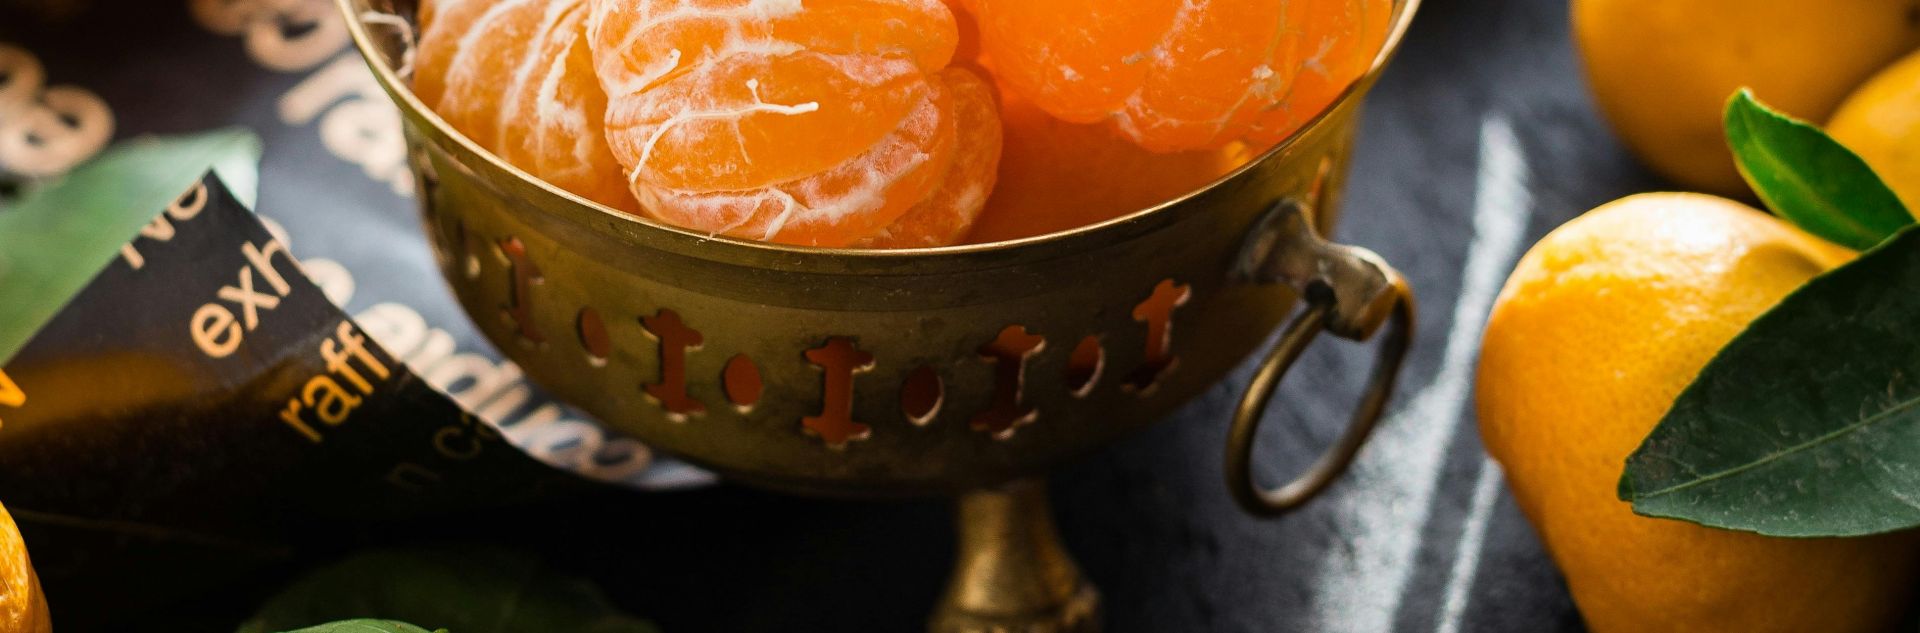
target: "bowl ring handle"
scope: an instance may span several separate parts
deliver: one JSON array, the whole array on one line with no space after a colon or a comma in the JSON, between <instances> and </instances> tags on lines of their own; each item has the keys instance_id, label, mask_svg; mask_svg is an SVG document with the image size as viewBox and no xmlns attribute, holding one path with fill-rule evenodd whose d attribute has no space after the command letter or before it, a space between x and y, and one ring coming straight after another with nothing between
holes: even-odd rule
<instances>
[{"instance_id":1,"label":"bowl ring handle","mask_svg":"<svg viewBox=\"0 0 1920 633\"><path fill-rule=\"evenodd\" d=\"M1283 199L1264 216L1250 236L1234 275L1244 281L1289 284L1303 297L1305 307L1288 325L1257 371L1235 411L1227 441L1225 467L1228 488L1245 511L1258 516L1276 516L1291 511L1316 496L1346 470L1382 415L1414 332L1414 296L1401 275L1370 250L1324 241L1314 228L1309 207L1297 201ZM1284 374L1323 330L1354 341L1366 341L1384 325L1388 328L1377 350L1371 376L1343 435L1304 472L1278 489L1264 489L1252 478L1252 451L1262 415Z\"/></svg>"}]
</instances>

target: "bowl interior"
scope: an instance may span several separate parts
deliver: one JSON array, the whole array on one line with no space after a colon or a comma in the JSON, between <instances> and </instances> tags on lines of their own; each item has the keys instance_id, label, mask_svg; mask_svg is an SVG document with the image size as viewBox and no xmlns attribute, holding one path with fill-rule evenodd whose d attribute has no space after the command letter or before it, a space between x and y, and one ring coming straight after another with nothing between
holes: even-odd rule
<instances>
[{"instance_id":1,"label":"bowl interior","mask_svg":"<svg viewBox=\"0 0 1920 633\"><path fill-rule=\"evenodd\" d=\"M784 246L713 237L651 222L589 202L515 169L453 130L407 90L413 3L409 0L340 0L379 80L401 109L425 223L446 279L479 329L532 379L625 434L743 480L789 489L840 494L950 492L1033 474L1147 424L1210 387L1261 346L1295 301L1292 289L1235 276L1276 201L1292 199L1314 207L1322 230L1330 228L1361 95L1377 75L1378 67L1297 133L1250 164L1201 190L1109 222L1041 237L993 244L895 251L838 250ZM1387 48L1397 43L1412 3L1403 2Z\"/></svg>"},{"instance_id":2,"label":"bowl interior","mask_svg":"<svg viewBox=\"0 0 1920 633\"><path fill-rule=\"evenodd\" d=\"M812 257L899 258L955 257L957 266L978 266L982 260L966 255L987 252L1002 253L999 257L1021 259L1020 250L1060 242L1104 243L1103 236L1129 233L1124 228L1150 216L1191 207L1184 202L1271 162L1275 157L1289 152L1303 135L1340 108L1351 107L1377 79L1398 48L1421 0L1393 0L1393 14L1388 34L1365 74L1342 92L1338 98L1288 137L1230 172L1183 195L1104 221L1062 231L1018 239L940 247L884 250L827 248L776 244L703 233L618 211L572 194L511 165L459 133L413 95L410 85L418 0L337 0L349 17L350 31L380 81L406 113L422 117L440 134L480 156L511 177L526 181L533 188L593 211L591 222L605 222L641 242L696 244L698 249L711 253L728 252L719 258L738 262L743 257L805 268ZM765 257L738 254L739 249L765 251Z\"/></svg>"}]
</instances>

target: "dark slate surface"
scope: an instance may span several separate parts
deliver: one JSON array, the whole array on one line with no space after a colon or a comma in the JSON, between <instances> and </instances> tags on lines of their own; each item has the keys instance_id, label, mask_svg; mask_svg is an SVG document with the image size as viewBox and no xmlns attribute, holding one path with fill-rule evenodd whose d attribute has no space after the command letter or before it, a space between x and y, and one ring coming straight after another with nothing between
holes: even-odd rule
<instances>
[{"instance_id":1,"label":"dark slate surface","mask_svg":"<svg viewBox=\"0 0 1920 633\"><path fill-rule=\"evenodd\" d=\"M1439 631L1550 632L1582 629L1560 579L1481 452L1471 413L1472 351L1490 300L1519 252L1552 227L1605 200L1659 186L1625 155L1591 107L1568 37L1564 0L1429 0L1395 64L1376 89L1366 114L1339 238L1376 249L1406 273L1421 297L1422 330L1395 409L1350 475L1308 510L1277 520L1252 520L1233 506L1220 484L1225 418L1248 372L1244 371L1162 424L1060 471L1052 482L1058 518L1069 547L1106 594L1110 631ZM598 579L621 603L675 631L915 631L939 591L952 555L948 508L940 502L867 503L794 499L722 485L667 493L610 492L513 513L454 518L431 526L444 537L504 540L544 552L558 565ZM386 271L430 271L409 202L326 148L324 113L356 99L334 97L313 121L285 115L288 96L352 52L340 51L288 72L263 68L235 36L212 33L181 7L221 3L194 1L104 4L114 15L53 28L0 21L0 41L23 45L46 62L50 82L76 84L100 94L116 113L120 136L244 124L268 139L260 201L264 214L284 225L301 257L339 261L353 280L349 312L397 299L455 337L461 350L494 358L472 334L437 282ZM1333 437L1364 372L1366 348L1322 345L1300 364L1265 430L1260 457L1269 478L1302 467ZM272 572L169 614L153 630L224 630L274 583ZM633 481L670 486L699 480L669 464Z\"/></svg>"}]
</instances>

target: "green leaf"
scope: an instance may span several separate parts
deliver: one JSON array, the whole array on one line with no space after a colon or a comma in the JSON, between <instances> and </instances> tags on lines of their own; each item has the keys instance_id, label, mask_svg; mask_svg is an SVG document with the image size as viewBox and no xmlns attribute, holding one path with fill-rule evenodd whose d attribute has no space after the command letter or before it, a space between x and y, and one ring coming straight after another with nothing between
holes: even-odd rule
<instances>
[{"instance_id":1,"label":"green leaf","mask_svg":"<svg viewBox=\"0 0 1920 633\"><path fill-rule=\"evenodd\" d=\"M288 630L317 623L360 617L392 618L462 633L657 633L655 626L616 610L596 587L582 580L561 575L530 555L495 548L472 546L370 551L313 572L270 600L255 616L239 628L239 633L265 633Z\"/></svg>"},{"instance_id":2,"label":"green leaf","mask_svg":"<svg viewBox=\"0 0 1920 633\"><path fill-rule=\"evenodd\" d=\"M1920 229L1909 228L1845 266L1813 279L1753 322L1707 364L1628 461L1617 492L1637 513L1777 536L1859 536L1920 526L1920 267Z\"/></svg>"},{"instance_id":3,"label":"green leaf","mask_svg":"<svg viewBox=\"0 0 1920 633\"><path fill-rule=\"evenodd\" d=\"M1771 109L1757 101L1749 90L1743 88L1729 99L1724 116L1725 133L1741 174L1770 209L1804 230L1838 244L1859 250L1870 248L1914 221L1899 199L1862 159L1818 128Z\"/></svg>"},{"instance_id":4,"label":"green leaf","mask_svg":"<svg viewBox=\"0 0 1920 633\"><path fill-rule=\"evenodd\" d=\"M401 622L385 620L357 619L329 623L301 629L286 633L449 633L444 629L430 632L425 629Z\"/></svg>"},{"instance_id":5,"label":"green leaf","mask_svg":"<svg viewBox=\"0 0 1920 633\"><path fill-rule=\"evenodd\" d=\"M0 365L10 359L63 305L89 283L145 225L216 165L237 179L254 179L247 173L259 155L259 141L244 130L225 130L190 137L141 139L120 143L62 178L27 190L18 200L0 209Z\"/></svg>"}]
</instances>

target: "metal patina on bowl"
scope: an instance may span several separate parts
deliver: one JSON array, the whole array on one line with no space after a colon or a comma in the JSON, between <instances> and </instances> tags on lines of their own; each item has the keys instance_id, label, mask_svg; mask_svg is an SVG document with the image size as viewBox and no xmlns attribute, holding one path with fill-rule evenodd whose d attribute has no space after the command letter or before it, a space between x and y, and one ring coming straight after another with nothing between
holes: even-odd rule
<instances>
[{"instance_id":1,"label":"metal patina on bowl","mask_svg":"<svg viewBox=\"0 0 1920 633\"><path fill-rule=\"evenodd\" d=\"M401 111L424 222L446 279L481 330L536 381L620 431L744 482L799 492L840 495L959 494L959 565L930 626L937 631L1064 631L1096 628L1097 596L1058 545L1037 478L1052 466L1155 421L1223 377L1268 340L1304 296L1304 303L1257 374L1233 422L1227 449L1228 488L1249 511L1275 515L1306 501L1344 469L1378 418L1412 332L1412 298L1398 274L1370 252L1320 240L1332 225L1361 99L1397 46L1418 0L1397 1L1390 36L1366 76L1290 139L1200 191L1112 220L1058 234L998 243L896 251L800 248L717 237L649 221L587 201L513 168L453 129L409 92L414 0L340 0L356 44ZM1275 490L1261 489L1251 479L1251 445L1260 414L1280 377L1318 332L1362 340L1387 325L1370 384L1345 434L1303 476Z\"/></svg>"}]
</instances>

